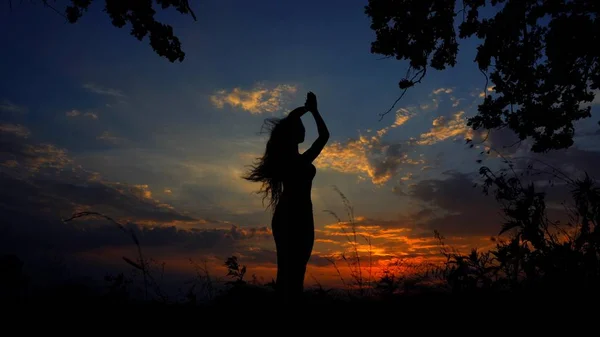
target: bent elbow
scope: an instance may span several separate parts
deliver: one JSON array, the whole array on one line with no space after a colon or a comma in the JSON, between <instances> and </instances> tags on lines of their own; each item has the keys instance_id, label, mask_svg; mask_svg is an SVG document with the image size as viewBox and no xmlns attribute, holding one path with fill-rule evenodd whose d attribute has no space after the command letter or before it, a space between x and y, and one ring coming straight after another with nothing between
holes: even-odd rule
<instances>
[{"instance_id":1,"label":"bent elbow","mask_svg":"<svg viewBox=\"0 0 600 337\"><path fill-rule=\"evenodd\" d=\"M320 137L325 144L328 140L329 140L330 136L329 132L327 131L326 131L319 135L319 139Z\"/></svg>"}]
</instances>

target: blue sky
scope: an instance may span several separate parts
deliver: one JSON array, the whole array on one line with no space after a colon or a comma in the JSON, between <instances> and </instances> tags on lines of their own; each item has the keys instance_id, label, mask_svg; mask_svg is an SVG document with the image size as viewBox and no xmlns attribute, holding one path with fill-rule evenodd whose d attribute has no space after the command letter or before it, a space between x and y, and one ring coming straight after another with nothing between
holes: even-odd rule
<instances>
[{"instance_id":1,"label":"blue sky","mask_svg":"<svg viewBox=\"0 0 600 337\"><path fill-rule=\"evenodd\" d=\"M313 194L318 233L313 262L316 274L323 265L317 258L344 250L332 217L319 210L330 209L343 213L341 201L330 186L335 185L352 201L360 223L379 239L377 248L382 258L397 255L417 256L436 253L427 235L436 227L462 245L486 246L499 227L495 203L471 188L479 152L486 146L509 142L511 134L497 134L479 149L468 149L463 139L472 133L465 125L465 118L474 114L486 81L473 62L475 41L462 41L458 66L443 72L430 71L423 83L410 90L393 112L379 122L379 117L399 95L398 82L406 70L406 63L370 54L370 43L375 38L363 9L365 1L270 1L211 0L193 3L198 22L171 10L158 16L173 26L187 56L183 62L171 63L153 53L146 39L139 43L126 29L116 29L96 3L75 26L65 23L62 17L39 5L26 4L0 7L0 42L4 50L0 55L0 130L11 139L4 142L2 172L12 178L19 177L58 200L50 207L63 216L78 209L101 210L143 225L176 226L188 239L204 230L220 230L229 243L223 249L210 240L194 239L194 254L222 258L233 252L241 255L258 270L274 264L273 246L269 231L269 215L252 191L260 187L240 180L245 165L262 152L265 139L257 134L265 117L280 116L303 103L307 90L317 93L320 110L333 136L318 163ZM566 156L582 163L597 157L589 137L584 136L573 151L550 158L564 164ZM156 256L175 261L187 257L169 242L157 243ZM114 243L109 241L78 250L75 254L106 256ZM316 135L313 121L306 115L307 147ZM74 186L67 192L42 184L40 179ZM114 194L91 191L93 186L117 191L122 196L114 200ZM87 204L74 196L93 195Z\"/></svg>"}]
</instances>

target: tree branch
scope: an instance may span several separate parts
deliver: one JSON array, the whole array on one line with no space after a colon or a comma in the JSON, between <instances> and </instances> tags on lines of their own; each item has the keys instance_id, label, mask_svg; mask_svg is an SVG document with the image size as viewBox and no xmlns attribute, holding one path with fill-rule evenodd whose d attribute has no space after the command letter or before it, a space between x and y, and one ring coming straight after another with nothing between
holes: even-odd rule
<instances>
[{"instance_id":1,"label":"tree branch","mask_svg":"<svg viewBox=\"0 0 600 337\"><path fill-rule=\"evenodd\" d=\"M48 0L42 0L42 4L43 2L44 6L46 6L53 10L56 13L66 19L67 19L66 15L61 12L57 9L48 3Z\"/></svg>"},{"instance_id":2,"label":"tree branch","mask_svg":"<svg viewBox=\"0 0 600 337\"><path fill-rule=\"evenodd\" d=\"M186 1L185 4L186 7L192 17L194 21L198 21L197 20L196 16L189 4L189 1Z\"/></svg>"},{"instance_id":3,"label":"tree branch","mask_svg":"<svg viewBox=\"0 0 600 337\"><path fill-rule=\"evenodd\" d=\"M409 88L412 87L418 83L421 83L422 78L423 79L427 72L427 67L425 66L424 68L415 73L415 75L411 78L409 86L405 88L399 97L386 112L380 114L380 118L379 120L380 122L383 118L383 117L390 113L394 108L397 103L401 100L406 93ZM408 72L409 74L411 68L409 68L407 72L407 76L405 77L408 77ZM415 78L420 75L420 77L415 82Z\"/></svg>"},{"instance_id":4,"label":"tree branch","mask_svg":"<svg viewBox=\"0 0 600 337\"><path fill-rule=\"evenodd\" d=\"M379 121L380 121L388 114L392 111L397 103L402 99L406 92L407 92L408 88L405 88L401 94L392 105L386 112L380 114L380 118Z\"/></svg>"}]
</instances>

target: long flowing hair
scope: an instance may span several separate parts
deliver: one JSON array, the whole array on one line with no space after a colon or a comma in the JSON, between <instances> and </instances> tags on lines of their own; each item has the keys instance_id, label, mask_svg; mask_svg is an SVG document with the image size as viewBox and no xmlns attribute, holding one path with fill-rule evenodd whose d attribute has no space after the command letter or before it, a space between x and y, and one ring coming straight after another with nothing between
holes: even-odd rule
<instances>
[{"instance_id":1,"label":"long flowing hair","mask_svg":"<svg viewBox=\"0 0 600 337\"><path fill-rule=\"evenodd\" d=\"M290 157L294 155L294 140L293 135L294 121L284 116L284 118L267 118L263 125L261 133L268 133L269 137L262 157L256 158L254 164L250 165L250 170L243 178L249 181L258 182L262 183L261 187L257 193L263 195L263 204L267 198L269 202L267 207L273 211L279 202L283 189L283 176L286 171L286 164L290 162Z\"/></svg>"}]
</instances>

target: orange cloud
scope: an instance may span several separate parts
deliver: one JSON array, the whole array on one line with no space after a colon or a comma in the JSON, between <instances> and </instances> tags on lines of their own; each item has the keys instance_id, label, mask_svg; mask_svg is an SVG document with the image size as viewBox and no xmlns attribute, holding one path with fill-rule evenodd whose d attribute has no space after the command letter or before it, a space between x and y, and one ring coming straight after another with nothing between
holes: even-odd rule
<instances>
[{"instance_id":1,"label":"orange cloud","mask_svg":"<svg viewBox=\"0 0 600 337\"><path fill-rule=\"evenodd\" d=\"M149 187L150 186L146 184L140 185L133 185L129 187L130 192L135 195L142 199L152 199L152 193Z\"/></svg>"},{"instance_id":2,"label":"orange cloud","mask_svg":"<svg viewBox=\"0 0 600 337\"><path fill-rule=\"evenodd\" d=\"M296 86L288 85L278 85L273 88L266 88L261 85L257 85L253 89L247 90L236 88L229 92L222 90L216 92L210 99L214 106L221 109L228 105L234 108L239 108L252 114L271 113L278 111L282 109L286 99L286 95L295 94L297 90Z\"/></svg>"},{"instance_id":3,"label":"orange cloud","mask_svg":"<svg viewBox=\"0 0 600 337\"><path fill-rule=\"evenodd\" d=\"M72 159L68 155L66 149L59 148L52 144L39 144L37 145L27 145L25 148L25 154L29 155L26 161L26 165L31 172L36 172L43 168L49 168L58 170L63 169L73 163Z\"/></svg>"},{"instance_id":4,"label":"orange cloud","mask_svg":"<svg viewBox=\"0 0 600 337\"><path fill-rule=\"evenodd\" d=\"M478 96L481 98L487 97L486 96L489 92L493 92L494 91L494 87L492 86L488 86L490 87L487 87L486 91L484 91L480 92Z\"/></svg>"},{"instance_id":5,"label":"orange cloud","mask_svg":"<svg viewBox=\"0 0 600 337\"><path fill-rule=\"evenodd\" d=\"M109 185L115 188L119 192L123 194L129 194L134 196L140 199L144 199L153 200L159 203L159 201L153 199L152 192L148 184L142 184L132 185L119 182L104 182L104 184Z\"/></svg>"},{"instance_id":6,"label":"orange cloud","mask_svg":"<svg viewBox=\"0 0 600 337\"><path fill-rule=\"evenodd\" d=\"M412 160L407 153L400 152L398 145L384 144L381 141L382 137L391 129L404 125L415 114L406 109L399 109L396 113L396 117L393 124L376 131L374 135L370 136L360 135L358 139L351 139L344 143L340 142L334 142L325 147L320 155L315 162L318 167L331 169L343 173L353 173L361 175L366 175L374 184L379 185L385 183L395 175L399 167L404 164L412 165L423 164L423 159Z\"/></svg>"},{"instance_id":7,"label":"orange cloud","mask_svg":"<svg viewBox=\"0 0 600 337\"><path fill-rule=\"evenodd\" d=\"M391 125L377 131L377 134L379 138L383 137L389 130L403 125L409 120L416 115L412 112L407 109L403 108L399 108L396 112L394 123Z\"/></svg>"},{"instance_id":8,"label":"orange cloud","mask_svg":"<svg viewBox=\"0 0 600 337\"><path fill-rule=\"evenodd\" d=\"M356 221L352 224L348 222L339 222L327 225L322 229L316 229L318 239L316 241L319 245L322 254L338 255L349 251L356 250L360 253L368 253L374 257L384 258L404 256L429 256L434 257L440 254L440 246L438 240L433 235L427 236L417 235L414 229L406 225L414 226L409 223L395 222L385 222L385 225L378 224L378 221L366 219L360 221ZM488 236L460 237L456 236L444 239L446 243L461 251L466 252L472 247L493 246ZM347 247L340 252L340 247Z\"/></svg>"},{"instance_id":9,"label":"orange cloud","mask_svg":"<svg viewBox=\"0 0 600 337\"><path fill-rule=\"evenodd\" d=\"M465 111L460 111L450 117L452 119L447 119L446 117L442 116L435 118L432 123L432 128L428 132L421 134L417 144L422 145L431 145L451 138L455 139L461 136L464 138L468 138L472 137L473 133L472 129L467 126L465 118L463 116Z\"/></svg>"},{"instance_id":10,"label":"orange cloud","mask_svg":"<svg viewBox=\"0 0 600 337\"><path fill-rule=\"evenodd\" d=\"M416 272L420 268L425 268L442 261L441 248L440 242L432 235L425 235L408 219L396 221L384 221L372 220L357 216L354 222L338 222L329 224L316 231L315 249L313 255L325 259L330 264L317 266L313 265L312 268L319 268L322 276L329 275L326 279L328 283L336 280L330 279L332 267L338 276L347 279L352 278L352 273L356 275L358 264L364 277L378 277L392 266L397 267L395 272L408 274ZM484 250L494 245L487 236L475 236L465 237L455 236L444 239L444 243L462 253L467 253L473 246Z\"/></svg>"},{"instance_id":11,"label":"orange cloud","mask_svg":"<svg viewBox=\"0 0 600 337\"><path fill-rule=\"evenodd\" d=\"M2 163L2 166L9 168L15 168L20 164L15 160L7 160Z\"/></svg>"},{"instance_id":12,"label":"orange cloud","mask_svg":"<svg viewBox=\"0 0 600 337\"><path fill-rule=\"evenodd\" d=\"M437 96L443 94L449 95L449 98L452 103L452 107L455 108L459 106L460 102L464 100L464 98L457 98L451 94L455 91L451 88L440 88L433 90L430 96ZM437 108L439 103L437 98L433 98L433 102L435 107ZM425 106L428 107L428 105Z\"/></svg>"},{"instance_id":13,"label":"orange cloud","mask_svg":"<svg viewBox=\"0 0 600 337\"><path fill-rule=\"evenodd\" d=\"M328 168L345 173L365 173L370 177L374 178L374 170L367 157L367 150L368 150L372 140L362 136L355 140L351 140L344 144L339 142L335 142L325 147L320 155L315 162L316 166L323 168Z\"/></svg>"}]
</instances>

